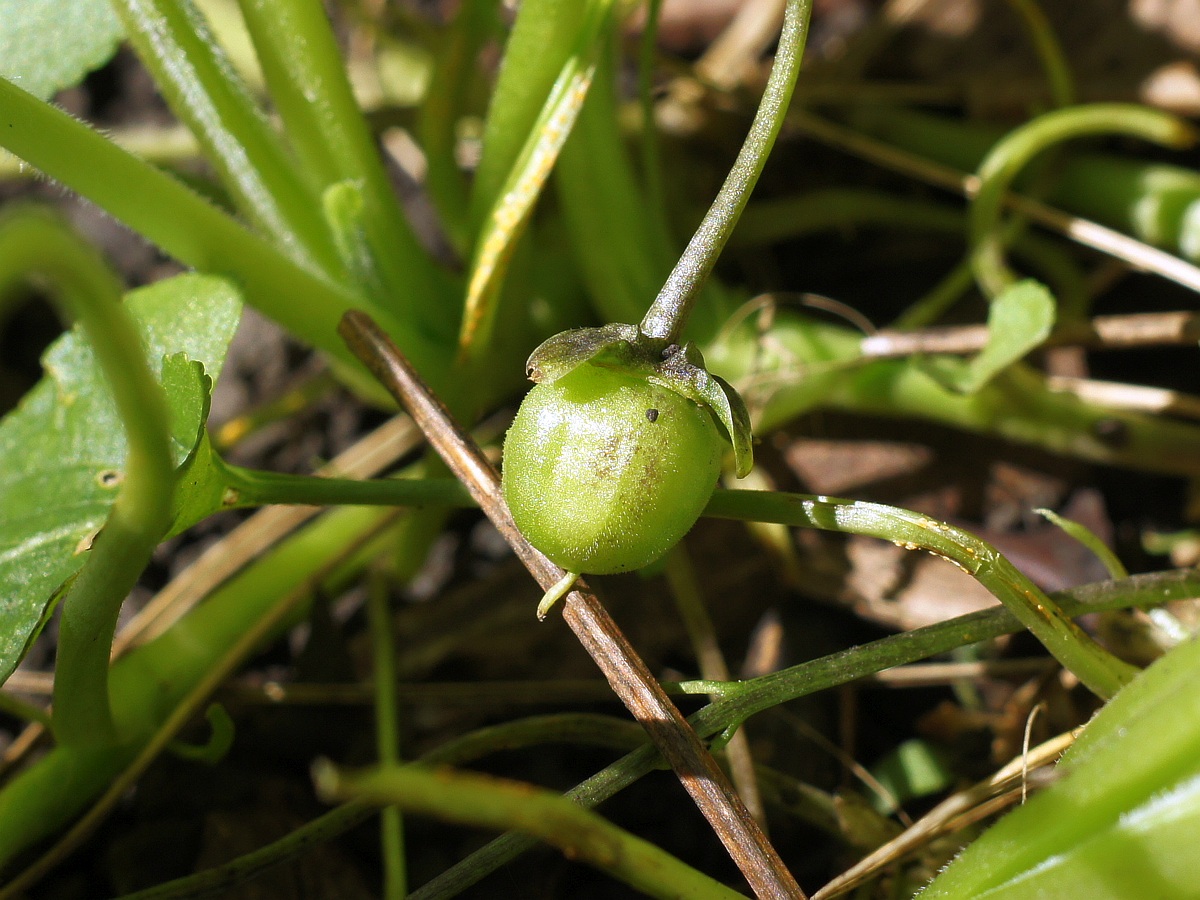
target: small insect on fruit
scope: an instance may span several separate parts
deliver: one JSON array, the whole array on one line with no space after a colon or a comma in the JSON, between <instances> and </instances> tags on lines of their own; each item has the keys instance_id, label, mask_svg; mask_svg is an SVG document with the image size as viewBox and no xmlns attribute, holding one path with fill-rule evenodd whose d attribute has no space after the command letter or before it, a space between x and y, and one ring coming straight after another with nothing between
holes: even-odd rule
<instances>
[{"instance_id":1,"label":"small insect on fruit","mask_svg":"<svg viewBox=\"0 0 1200 900\"><path fill-rule=\"evenodd\" d=\"M568 348L543 345L531 360L531 370L543 379L527 395L505 440L502 488L516 524L526 539L569 574L547 594L538 610L541 616L581 573L606 574L636 570L654 562L679 541L694 524L714 491L728 441L708 400L714 395L728 415L725 389L703 369L694 350L670 347L666 359L651 360L637 342L604 334L581 350L579 332L571 333Z\"/></svg>"}]
</instances>

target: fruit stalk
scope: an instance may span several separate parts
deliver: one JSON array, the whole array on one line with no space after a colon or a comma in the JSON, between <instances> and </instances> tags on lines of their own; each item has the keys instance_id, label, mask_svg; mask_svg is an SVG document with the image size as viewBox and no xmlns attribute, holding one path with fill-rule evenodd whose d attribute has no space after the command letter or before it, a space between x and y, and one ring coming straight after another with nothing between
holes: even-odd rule
<instances>
[{"instance_id":1,"label":"fruit stalk","mask_svg":"<svg viewBox=\"0 0 1200 900\"><path fill-rule=\"evenodd\" d=\"M763 96L743 146L711 207L640 324L642 333L667 345L678 341L693 303L730 236L752 192L782 126L800 67L811 8L811 0L789 0L775 59Z\"/></svg>"}]
</instances>

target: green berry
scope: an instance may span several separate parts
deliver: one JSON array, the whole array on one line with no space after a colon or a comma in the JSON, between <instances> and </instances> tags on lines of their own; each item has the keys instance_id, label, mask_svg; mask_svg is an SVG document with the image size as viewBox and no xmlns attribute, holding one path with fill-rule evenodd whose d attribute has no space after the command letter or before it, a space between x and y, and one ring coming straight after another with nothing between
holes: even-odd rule
<instances>
[{"instance_id":1,"label":"green berry","mask_svg":"<svg viewBox=\"0 0 1200 900\"><path fill-rule=\"evenodd\" d=\"M572 572L602 574L635 570L653 562L679 541L693 525L714 491L726 442L709 411L672 390L630 372L586 362L555 381L536 385L527 395L507 435L504 451L503 490L518 528L531 543L562 568Z\"/></svg>"}]
</instances>

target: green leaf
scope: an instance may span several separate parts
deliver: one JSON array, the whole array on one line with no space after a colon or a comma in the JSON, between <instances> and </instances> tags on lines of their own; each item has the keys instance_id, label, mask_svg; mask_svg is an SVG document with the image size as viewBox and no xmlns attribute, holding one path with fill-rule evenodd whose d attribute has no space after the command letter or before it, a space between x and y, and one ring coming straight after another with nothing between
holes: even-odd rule
<instances>
[{"instance_id":1,"label":"green leaf","mask_svg":"<svg viewBox=\"0 0 1200 900\"><path fill-rule=\"evenodd\" d=\"M529 215L572 128L590 88L603 42L603 37L614 7L612 0L590 0L571 54L564 63L537 117L525 137L524 143L488 213L477 237L466 294L459 343L460 353L476 358L489 344L504 277Z\"/></svg>"},{"instance_id":2,"label":"green leaf","mask_svg":"<svg viewBox=\"0 0 1200 900\"><path fill-rule=\"evenodd\" d=\"M1121 561L1099 536L1081 523L1066 518L1049 509L1038 508L1033 511L1059 527L1070 536L1083 545L1095 555L1105 567L1113 580L1127 579L1129 573Z\"/></svg>"},{"instance_id":3,"label":"green leaf","mask_svg":"<svg viewBox=\"0 0 1200 900\"><path fill-rule=\"evenodd\" d=\"M575 42L593 4L562 3L557 0L535 0L521 4L512 32L506 44L502 67L489 104L482 144L482 155L473 180L471 201L476 226L481 225L487 211L494 205L510 172L513 168L552 88L566 62L576 51Z\"/></svg>"},{"instance_id":4,"label":"green leaf","mask_svg":"<svg viewBox=\"0 0 1200 900\"><path fill-rule=\"evenodd\" d=\"M195 449L178 471L174 502L174 517L167 537L175 536L225 507L223 501L230 486L226 467L213 449L206 429L202 428Z\"/></svg>"},{"instance_id":5,"label":"green leaf","mask_svg":"<svg viewBox=\"0 0 1200 900\"><path fill-rule=\"evenodd\" d=\"M46 375L26 396L19 407L0 421L0 536L0 684L7 678L21 657L56 589L81 567L92 536L101 527L118 492L127 451L124 430L92 351L76 330L57 340L42 358ZM194 452L203 430L211 387L221 367L240 314L240 297L228 282L208 276L184 275L128 294L126 305L142 333L148 358L155 361L170 405L172 454L178 466Z\"/></svg>"},{"instance_id":6,"label":"green leaf","mask_svg":"<svg viewBox=\"0 0 1200 900\"><path fill-rule=\"evenodd\" d=\"M953 784L954 774L945 753L939 747L924 739L911 739L902 743L891 753L872 767L872 774L877 782L887 791L887 795L876 795L873 802L875 809L888 816L895 811L894 805L902 805L910 800L926 797L945 790Z\"/></svg>"},{"instance_id":7,"label":"green leaf","mask_svg":"<svg viewBox=\"0 0 1200 900\"><path fill-rule=\"evenodd\" d=\"M640 358L635 349L639 339L639 333L635 324L611 323L603 326L565 330L548 338L532 352L526 364L526 375L535 383L552 383L586 362L601 356L610 357L631 368L635 367Z\"/></svg>"},{"instance_id":8,"label":"green leaf","mask_svg":"<svg viewBox=\"0 0 1200 900\"><path fill-rule=\"evenodd\" d=\"M88 72L100 67L113 56L123 35L123 28L108 0L0 0L0 75L40 99L47 99L60 90L78 84Z\"/></svg>"},{"instance_id":9,"label":"green leaf","mask_svg":"<svg viewBox=\"0 0 1200 900\"><path fill-rule=\"evenodd\" d=\"M1193 639L1173 649L1114 697L1087 727L1058 767L1064 778L998 823L973 844L920 895L925 900L937 898L1007 900L1038 897L1139 898L1193 897L1200 878L1200 781L1200 641Z\"/></svg>"},{"instance_id":10,"label":"green leaf","mask_svg":"<svg viewBox=\"0 0 1200 900\"><path fill-rule=\"evenodd\" d=\"M959 393L972 394L984 387L997 374L1041 344L1049 334L1054 324L1056 306L1053 296L1045 286L1035 280L1023 280L1007 288L992 302L988 319L988 340L983 349L967 363L942 359L932 373L946 387Z\"/></svg>"},{"instance_id":11,"label":"green leaf","mask_svg":"<svg viewBox=\"0 0 1200 900\"><path fill-rule=\"evenodd\" d=\"M708 372L701 350L691 342L666 357L656 368L652 377L695 402L710 409L726 432L734 451L734 468L737 478L744 478L753 468L753 437L749 413L740 395L727 381Z\"/></svg>"}]
</instances>

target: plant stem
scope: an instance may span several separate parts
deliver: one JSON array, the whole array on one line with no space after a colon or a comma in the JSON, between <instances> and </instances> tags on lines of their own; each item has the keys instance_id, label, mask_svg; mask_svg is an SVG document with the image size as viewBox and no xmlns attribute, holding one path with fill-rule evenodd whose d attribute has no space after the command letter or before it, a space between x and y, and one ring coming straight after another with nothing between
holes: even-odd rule
<instances>
[{"instance_id":1,"label":"plant stem","mask_svg":"<svg viewBox=\"0 0 1200 900\"><path fill-rule=\"evenodd\" d=\"M610 748L628 752L644 743L644 732L635 724L624 719L594 714L566 713L530 717L483 728L449 740L424 755L418 762L431 764L460 765L501 750L511 750L548 743L567 743ZM350 801L312 820L281 838L219 866L124 896L121 900L169 900L199 896L205 891L213 893L245 883L272 867L307 852L316 844L336 837L376 814L376 805L362 801Z\"/></svg>"},{"instance_id":2,"label":"plant stem","mask_svg":"<svg viewBox=\"0 0 1200 900\"><path fill-rule=\"evenodd\" d=\"M1134 268L1150 271L1200 292L1200 269L1184 260L1116 230L1072 215L1022 195L1004 194L999 202L1033 221L1078 243L1129 263ZM794 112L789 118L790 124L829 145L918 180L970 197L978 187L978 179L934 160L938 154L919 155L805 112ZM1072 188L1072 209L1085 205L1088 198L1098 198L1123 207L1121 227L1145 234L1145 220L1169 212L1164 208L1147 215L1146 207L1181 204L1181 198L1166 196L1146 181L1151 167L1122 167L1120 187L1113 186L1113 166L1106 166L1083 177L1082 171L1074 181L1085 186ZM1190 256L1200 240L1180 232L1178 222L1168 237L1161 228L1167 223L1155 222L1153 228L1165 242L1182 242L1184 255ZM1185 179L1200 186L1187 170L1174 170L1165 174L1172 180ZM946 154L956 151L959 142L949 136L943 143ZM944 125L944 134L952 134L956 130ZM1132 107L1143 113L1155 114L1146 108ZM1064 189L1061 199L1069 199Z\"/></svg>"},{"instance_id":3,"label":"plant stem","mask_svg":"<svg viewBox=\"0 0 1200 900\"><path fill-rule=\"evenodd\" d=\"M802 413L817 408L845 410L892 419L911 417L1046 449L1055 453L1139 470L1189 476L1200 475L1200 428L1188 423L1115 409L1051 389L1044 376L1025 364L1014 364L973 395L956 394L944 388L925 372L919 360L867 360L862 357L862 335L854 330L781 311L775 317L768 343L749 323L727 332L723 340L702 346L711 369L736 385L754 412L755 428L763 433Z\"/></svg>"},{"instance_id":4,"label":"plant stem","mask_svg":"<svg viewBox=\"0 0 1200 900\"><path fill-rule=\"evenodd\" d=\"M125 150L159 166L170 168L196 160L200 153L200 147L194 136L186 126L176 123L162 126L150 125L121 126L106 130L108 138ZM11 154L0 154L0 182L11 180L32 180L36 175L36 170Z\"/></svg>"},{"instance_id":5,"label":"plant stem","mask_svg":"<svg viewBox=\"0 0 1200 900\"><path fill-rule=\"evenodd\" d=\"M767 491L715 491L703 515L819 528L846 533L865 534L927 550L956 561L1003 602L1010 605L1053 654L1101 696L1110 696L1132 673L1061 616L1047 597L1010 563L986 543L964 531L905 510L865 502ZM259 502L305 502L381 504L446 503L462 505L469 501L462 489L445 479L356 481L269 475L269 481L287 488L269 499L271 492L259 489Z\"/></svg>"},{"instance_id":6,"label":"plant stem","mask_svg":"<svg viewBox=\"0 0 1200 900\"><path fill-rule=\"evenodd\" d=\"M873 226L909 231L917 229L962 236L966 219L964 211L945 204L900 197L874 190L859 188L831 188L808 191L798 196L776 198L751 204L744 213L730 243L742 247L785 240L820 231L852 231ZM1057 242L1014 231L1005 235L1006 244L1015 244L1016 252L1027 259L1054 291L1063 312L1082 309L1085 295L1078 267ZM959 264L931 290L899 316L891 327L898 329L916 328L931 323L975 283L969 259Z\"/></svg>"},{"instance_id":7,"label":"plant stem","mask_svg":"<svg viewBox=\"0 0 1200 900\"><path fill-rule=\"evenodd\" d=\"M639 143L642 180L645 186L650 212L661 220L661 229L667 232L666 211L666 196L663 184L660 145L655 117L654 78L662 0L647 0L645 22L639 44L638 61L638 98L641 115L641 133Z\"/></svg>"},{"instance_id":8,"label":"plant stem","mask_svg":"<svg viewBox=\"0 0 1200 900\"><path fill-rule=\"evenodd\" d=\"M443 384L449 365L444 347L409 323L373 306L372 302L303 265L163 171L120 149L99 133L60 110L42 102L4 79L0 81L0 144L52 178L81 194L188 266L232 279L245 291L247 299L298 337L357 368L357 362L336 337L336 324L343 311L355 306L372 310L435 384Z\"/></svg>"},{"instance_id":9,"label":"plant stem","mask_svg":"<svg viewBox=\"0 0 1200 900\"><path fill-rule=\"evenodd\" d=\"M909 549L924 549L957 564L995 595L1038 638L1057 659L1095 693L1106 700L1132 679L1137 670L1105 651L1067 617L1050 598L986 542L958 528L906 510L875 503L774 492L726 491L716 494L705 512L722 517L772 521L841 532L867 535L891 541Z\"/></svg>"},{"instance_id":10,"label":"plant stem","mask_svg":"<svg viewBox=\"0 0 1200 900\"><path fill-rule=\"evenodd\" d=\"M1021 630L1021 625L1007 608L997 607L861 645L732 686L727 697L698 711L688 719L701 735L709 737L770 708L893 667L915 662L968 645ZM1195 569L1136 576L1124 582L1107 582L1055 593L1055 598L1070 615L1131 607L1152 607L1174 600L1194 597L1200 589L1200 578ZM415 891L410 900L442 900L453 897L534 845L534 841L522 834L504 834ZM659 761L653 747L641 747L567 792L567 796L585 807L597 806L656 768Z\"/></svg>"},{"instance_id":11,"label":"plant stem","mask_svg":"<svg viewBox=\"0 0 1200 900\"><path fill-rule=\"evenodd\" d=\"M328 512L316 519L316 510L269 510L256 514L212 547L165 589L124 630L113 646L130 650L112 664L110 691L119 731L137 736L135 741L113 748L58 748L11 779L0 791L0 869L21 851L60 828L118 778L128 783L137 777L121 774L176 706L185 703L184 720L207 698L189 699L187 693L216 667L235 668L243 658L237 655L244 635L255 631L261 618L272 618L273 604L323 569L330 557L340 557L348 545L361 546L361 535L373 532L392 512L351 507ZM411 425L398 416L333 460L330 466L361 478L376 474L414 447ZM335 592L356 569L357 560L336 570L334 578L320 581L323 592ZM418 561L402 571L407 562L393 557L398 578L417 569ZM393 532L379 538L393 550L401 544ZM271 631L265 639L248 643L251 651L278 632ZM32 726L21 735L23 740L36 728Z\"/></svg>"},{"instance_id":12,"label":"plant stem","mask_svg":"<svg viewBox=\"0 0 1200 900\"><path fill-rule=\"evenodd\" d=\"M1065 107L1074 103L1076 94L1074 80L1061 44L1036 0L1008 0L1009 5L1022 18L1031 38L1049 84L1052 101L1055 107Z\"/></svg>"},{"instance_id":13,"label":"plant stem","mask_svg":"<svg viewBox=\"0 0 1200 900\"><path fill-rule=\"evenodd\" d=\"M445 316L448 306L444 282L417 240L397 203L394 191L353 93L325 11L320 3L289 0L238 0L289 141L321 196L334 184L352 182L363 197L362 223L373 266L385 290L378 301L432 323Z\"/></svg>"},{"instance_id":14,"label":"plant stem","mask_svg":"<svg viewBox=\"0 0 1200 900\"><path fill-rule=\"evenodd\" d=\"M975 275L986 295L995 296L1016 280L1003 258L1004 239L998 222L1005 195L1017 174L1033 157L1056 143L1083 136L1114 133L1128 135L1168 147L1185 148L1196 140L1196 130L1174 116L1146 107L1130 104L1096 104L1053 111L1011 131L994 146L976 170L980 183L970 210L970 229Z\"/></svg>"},{"instance_id":15,"label":"plant stem","mask_svg":"<svg viewBox=\"0 0 1200 900\"><path fill-rule=\"evenodd\" d=\"M146 362L139 333L121 305L120 285L96 252L56 217L42 210L29 209L7 217L0 225L0 280L12 282L25 273L43 279L70 313L79 319L112 390L129 445L120 492L105 524L93 542L86 563L67 590L62 606L54 696L54 728L60 743L106 745L118 741L110 704L108 679L109 655L119 610L168 526L174 481L167 429L166 398Z\"/></svg>"},{"instance_id":16,"label":"plant stem","mask_svg":"<svg viewBox=\"0 0 1200 900\"><path fill-rule=\"evenodd\" d=\"M590 89L615 4L610 0L588 0L579 30L572 44L572 52L565 61L521 149L483 221L476 239L458 341L460 363L478 362L489 345L502 285L510 261L533 208L570 133Z\"/></svg>"},{"instance_id":17,"label":"plant stem","mask_svg":"<svg viewBox=\"0 0 1200 900\"><path fill-rule=\"evenodd\" d=\"M59 747L42 763L23 772L0 792L0 862L60 824L64 818L101 795L56 843L17 877L0 888L0 900L13 900L77 848L96 828L182 728L199 712L206 700L252 652L260 648L319 587L336 584L370 540L394 522L398 514L349 510L331 514L271 554L271 564L251 567L219 589L205 605L158 640L133 652L114 667L113 690L126 701L115 708L125 729L135 740L117 747ZM343 537L348 526L352 531L351 544L339 543L332 559L327 551L329 532Z\"/></svg>"},{"instance_id":18,"label":"plant stem","mask_svg":"<svg viewBox=\"0 0 1200 900\"><path fill-rule=\"evenodd\" d=\"M443 506L454 507L471 505L471 498L459 482L450 478L386 478L363 480L257 471L220 463L228 490L223 508L244 508L277 504L325 506L340 505L427 507Z\"/></svg>"},{"instance_id":19,"label":"plant stem","mask_svg":"<svg viewBox=\"0 0 1200 900\"><path fill-rule=\"evenodd\" d=\"M774 64L761 101L743 146L716 198L640 325L643 334L666 345L677 341L700 289L712 270L751 194L782 125L800 67L812 0L788 0L782 29Z\"/></svg>"},{"instance_id":20,"label":"plant stem","mask_svg":"<svg viewBox=\"0 0 1200 900\"><path fill-rule=\"evenodd\" d=\"M718 682L731 680L730 670L720 647L715 626L707 608L695 568L687 551L685 542L681 542L669 551L665 559L665 574L671 589L677 611L688 635L702 679ZM767 815L755 773L754 761L749 740L744 728L739 728L726 743L725 749L731 776L735 786L756 820L766 829Z\"/></svg>"},{"instance_id":21,"label":"plant stem","mask_svg":"<svg viewBox=\"0 0 1200 900\"><path fill-rule=\"evenodd\" d=\"M457 254L464 255L469 245L468 196L467 180L455 160L458 124L470 110L470 93L478 78L477 62L486 43L497 32L499 8L489 3L467 3L461 5L453 22L444 33L435 53L434 67L424 101L417 110L417 139L427 158L426 185L439 213L442 225Z\"/></svg>"},{"instance_id":22,"label":"plant stem","mask_svg":"<svg viewBox=\"0 0 1200 900\"><path fill-rule=\"evenodd\" d=\"M388 803L462 823L493 828L518 828L563 850L568 858L584 860L651 896L732 900L743 896L689 866L645 840L638 838L553 792L517 782L467 772L421 766L389 767L344 776L327 763L313 769L319 791L331 797L364 799L379 803Z\"/></svg>"},{"instance_id":23,"label":"plant stem","mask_svg":"<svg viewBox=\"0 0 1200 900\"><path fill-rule=\"evenodd\" d=\"M31 723L35 723L47 729L52 728L51 717L45 709L24 701L6 692L0 692L0 711L9 716Z\"/></svg>"},{"instance_id":24,"label":"plant stem","mask_svg":"<svg viewBox=\"0 0 1200 900\"><path fill-rule=\"evenodd\" d=\"M396 766L400 761L396 685L395 638L390 611L387 583L381 572L371 572L368 589L368 615L373 647L376 733L376 753L380 767ZM407 894L407 878L405 865L403 823L400 808L388 807L380 810L381 850L384 866L384 900L402 900Z\"/></svg>"},{"instance_id":25,"label":"plant stem","mask_svg":"<svg viewBox=\"0 0 1200 900\"><path fill-rule=\"evenodd\" d=\"M604 57L571 136L563 148L555 171L556 193L567 224L575 258L600 317L611 322L635 322L646 310L646 298L655 294L676 260L677 250L659 215L646 215L646 199L627 154L626 146L614 123L618 121L620 104L614 62Z\"/></svg>"}]
</instances>

